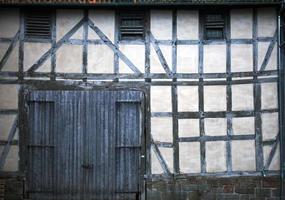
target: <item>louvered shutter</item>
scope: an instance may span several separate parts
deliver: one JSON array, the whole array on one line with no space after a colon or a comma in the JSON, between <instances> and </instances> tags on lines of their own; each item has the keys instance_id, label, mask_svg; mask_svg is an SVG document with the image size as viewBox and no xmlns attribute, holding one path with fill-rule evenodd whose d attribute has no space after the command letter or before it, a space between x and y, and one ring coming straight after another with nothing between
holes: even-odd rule
<instances>
[{"instance_id":1,"label":"louvered shutter","mask_svg":"<svg viewBox=\"0 0 285 200\"><path fill-rule=\"evenodd\" d=\"M40 10L38 11L29 11L25 13L25 37L28 38L37 38L50 39L51 37L51 24L52 16L50 11L45 11Z\"/></svg>"},{"instance_id":2,"label":"louvered shutter","mask_svg":"<svg viewBox=\"0 0 285 200\"><path fill-rule=\"evenodd\" d=\"M124 40L125 39L143 39L144 37L145 28L144 23L145 19L144 14L143 12L136 12L134 13L121 13L120 18L120 39Z\"/></svg>"},{"instance_id":3,"label":"louvered shutter","mask_svg":"<svg viewBox=\"0 0 285 200\"><path fill-rule=\"evenodd\" d=\"M224 15L222 14L207 14L205 18L205 39L209 40L212 39L224 39L224 34L225 22Z\"/></svg>"}]
</instances>

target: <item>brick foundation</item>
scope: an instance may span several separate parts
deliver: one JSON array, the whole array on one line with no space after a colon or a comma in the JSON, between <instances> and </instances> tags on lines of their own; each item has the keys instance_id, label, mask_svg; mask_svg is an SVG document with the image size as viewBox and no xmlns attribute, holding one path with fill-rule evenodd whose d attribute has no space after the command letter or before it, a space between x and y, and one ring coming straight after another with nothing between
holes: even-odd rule
<instances>
[{"instance_id":1,"label":"brick foundation","mask_svg":"<svg viewBox=\"0 0 285 200\"><path fill-rule=\"evenodd\" d=\"M269 177L236 177L224 178L202 177L193 177L185 179L169 180L165 180L149 181L146 183L147 187L147 200L279 200L279 188L280 184L279 180L279 176L271 176ZM24 179L20 177L2 177L0 180L0 200L23 200Z\"/></svg>"},{"instance_id":2,"label":"brick foundation","mask_svg":"<svg viewBox=\"0 0 285 200\"><path fill-rule=\"evenodd\" d=\"M0 200L22 200L24 195L23 193L24 189L24 182L22 177L0 177Z\"/></svg>"},{"instance_id":3,"label":"brick foundation","mask_svg":"<svg viewBox=\"0 0 285 200\"><path fill-rule=\"evenodd\" d=\"M181 179L173 181L155 181L147 183L147 200L215 200L279 200L279 184L280 186L279 176L273 176L269 177L237 177L223 178L201 177L193 177L186 179Z\"/></svg>"}]
</instances>

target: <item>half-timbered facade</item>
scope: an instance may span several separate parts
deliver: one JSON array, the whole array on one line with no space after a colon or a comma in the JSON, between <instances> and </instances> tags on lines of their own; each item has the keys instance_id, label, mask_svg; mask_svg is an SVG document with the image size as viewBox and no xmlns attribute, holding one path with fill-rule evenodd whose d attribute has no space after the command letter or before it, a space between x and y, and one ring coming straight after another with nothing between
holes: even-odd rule
<instances>
[{"instance_id":1,"label":"half-timbered facade","mask_svg":"<svg viewBox=\"0 0 285 200\"><path fill-rule=\"evenodd\" d=\"M7 199L85 199L223 199L278 198L284 194L283 185L284 164L283 107L283 28L282 3L277 0L243 2L239 1L133 2L74 2L55 1L51 3L40 0L36 6L32 2L1 1L0 14L0 154L1 183L4 188L3 196Z\"/></svg>"}]
</instances>

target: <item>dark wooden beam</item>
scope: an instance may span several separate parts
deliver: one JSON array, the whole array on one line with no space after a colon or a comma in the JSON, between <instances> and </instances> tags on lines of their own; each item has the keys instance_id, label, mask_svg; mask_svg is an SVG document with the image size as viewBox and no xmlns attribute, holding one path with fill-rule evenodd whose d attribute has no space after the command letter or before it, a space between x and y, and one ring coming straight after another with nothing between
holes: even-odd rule
<instances>
[{"instance_id":1,"label":"dark wooden beam","mask_svg":"<svg viewBox=\"0 0 285 200\"><path fill-rule=\"evenodd\" d=\"M167 148L173 148L173 143L167 142L154 141L154 142L158 147Z\"/></svg>"},{"instance_id":2,"label":"dark wooden beam","mask_svg":"<svg viewBox=\"0 0 285 200\"><path fill-rule=\"evenodd\" d=\"M204 77L200 76L197 85L198 85L198 89L199 109L199 130L200 136L201 138L205 136L204 114ZM204 73L204 42L203 44L204 36L204 18L201 12L199 12L199 52L198 69L198 73L201 75ZM200 141L200 154L201 168L201 172L204 173L206 172L206 146L205 141Z\"/></svg>"},{"instance_id":3,"label":"dark wooden beam","mask_svg":"<svg viewBox=\"0 0 285 200\"><path fill-rule=\"evenodd\" d=\"M230 76L235 81L239 81L244 82L248 82L247 80L243 81L244 80L238 80L238 78L247 78L245 77L251 78L252 76L256 76L259 78L267 79L266 76L277 77L278 70L267 70L269 71L251 72L235 72L227 74L228 73L205 73L201 74L197 73L181 73L175 74L176 79L177 77L177 82L182 82L178 79L188 79L190 82L196 79L203 78L204 80L209 79L221 79L219 81L223 81L225 85L230 84L230 82L226 80L222 80ZM120 79L141 79L146 78L154 80L157 79L168 79L168 76L164 73L135 74L123 73L115 74L117 73L103 73L101 74L91 73L86 74L88 79L94 79L101 80L108 79L112 80L116 77ZM32 74L25 72L22 74L27 77L32 77L37 78L48 77L48 78L54 75L59 76L59 78L68 79L82 79L82 73L62 73L50 72L52 73L46 72L33 72ZM17 72L0 72L0 76L7 78L17 77L20 74Z\"/></svg>"},{"instance_id":4,"label":"dark wooden beam","mask_svg":"<svg viewBox=\"0 0 285 200\"><path fill-rule=\"evenodd\" d=\"M149 37L150 29L150 11L147 11L146 15L144 16L146 16L145 25L146 30L145 31L145 78L147 79L149 78L150 70L150 35Z\"/></svg>"},{"instance_id":5,"label":"dark wooden beam","mask_svg":"<svg viewBox=\"0 0 285 200\"><path fill-rule=\"evenodd\" d=\"M229 10L226 15L226 20L225 18L226 26L226 31L225 29L227 43L226 44L226 72L228 75L226 79L227 79L228 85L226 85L226 92L227 112L226 116L227 122L227 135L229 139L233 135L232 120L232 93L232 76L230 76L231 72L231 44L230 37L231 39L230 22L230 15ZM227 140L226 143L226 157L227 173L231 173L232 171L232 149L231 140Z\"/></svg>"},{"instance_id":6,"label":"dark wooden beam","mask_svg":"<svg viewBox=\"0 0 285 200\"><path fill-rule=\"evenodd\" d=\"M0 109L0 115L5 115L10 114L8 115L13 115L18 113L18 109Z\"/></svg>"},{"instance_id":7,"label":"dark wooden beam","mask_svg":"<svg viewBox=\"0 0 285 200\"><path fill-rule=\"evenodd\" d=\"M56 51L55 52L56 44L56 11L53 11L52 16L52 25L51 38L52 42L51 40L52 45L51 60L51 71L50 80L56 80Z\"/></svg>"},{"instance_id":8,"label":"dark wooden beam","mask_svg":"<svg viewBox=\"0 0 285 200\"><path fill-rule=\"evenodd\" d=\"M255 121L255 134L256 136L255 141L255 145L256 165L256 170L260 172L263 168L263 157L262 136L262 130L261 109L261 87L260 83L257 82L257 77L255 74L253 77L254 81L255 79L254 88L254 101ZM258 20L257 17L257 11L256 7L253 11L253 37L254 41L253 46L253 72L258 72L258 43L256 40L258 34L257 29Z\"/></svg>"},{"instance_id":9,"label":"dark wooden beam","mask_svg":"<svg viewBox=\"0 0 285 200\"><path fill-rule=\"evenodd\" d=\"M255 139L255 135L233 135L215 136L211 136L203 135L205 136L189 137L181 137L179 138L179 142L200 142L217 141L223 141L240 140L253 140Z\"/></svg>"},{"instance_id":10,"label":"dark wooden beam","mask_svg":"<svg viewBox=\"0 0 285 200\"><path fill-rule=\"evenodd\" d=\"M235 171L229 174L225 174L224 172L202 173L193 173L181 174L173 176L169 176L162 174L154 174L145 178L150 181L154 181L158 180L165 181L171 181L179 179L190 179L196 176L205 177L210 177L225 178L236 177L245 176L249 176L260 177L264 175L262 172L250 171ZM270 176L278 176L280 175L280 171L274 170L270 171L265 175Z\"/></svg>"},{"instance_id":11,"label":"dark wooden beam","mask_svg":"<svg viewBox=\"0 0 285 200\"><path fill-rule=\"evenodd\" d=\"M82 71L83 77L84 75L83 81L86 81L87 79L87 74L88 58L88 42L87 44L88 36L88 23L89 15L88 10L84 10L84 16L83 33L83 52L81 53L83 53L82 57L83 55Z\"/></svg>"},{"instance_id":12,"label":"dark wooden beam","mask_svg":"<svg viewBox=\"0 0 285 200\"><path fill-rule=\"evenodd\" d=\"M19 71L18 78L19 80L23 80L24 79L23 75L24 69L24 28L25 30L24 23L24 12L22 9L20 12L20 28L19 45L19 58L18 65Z\"/></svg>"},{"instance_id":13,"label":"dark wooden beam","mask_svg":"<svg viewBox=\"0 0 285 200\"><path fill-rule=\"evenodd\" d=\"M178 119L177 117L178 109L177 88L176 84L172 85L171 89L172 99L172 126L173 149L173 158L174 174L179 174L180 172L180 158L179 154L178 129ZM173 10L172 13L172 42L173 40L172 47L172 71L175 75L177 68L177 45L176 40L177 42L177 10ZM174 77L172 81L174 83L177 81Z\"/></svg>"}]
</instances>

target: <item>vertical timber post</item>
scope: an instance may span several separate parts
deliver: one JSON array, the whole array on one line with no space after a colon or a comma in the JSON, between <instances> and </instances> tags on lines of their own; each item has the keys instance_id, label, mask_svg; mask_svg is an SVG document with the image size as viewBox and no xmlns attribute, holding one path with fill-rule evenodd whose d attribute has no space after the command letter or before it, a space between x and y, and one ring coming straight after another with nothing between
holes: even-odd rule
<instances>
[{"instance_id":1,"label":"vertical timber post","mask_svg":"<svg viewBox=\"0 0 285 200\"><path fill-rule=\"evenodd\" d=\"M279 112L279 121L280 143L280 199L285 199L285 187L284 183L285 167L285 160L284 155L285 148L284 143L285 145L284 128L284 122L285 118L284 113L284 99L285 95L284 90L284 52L284 12L283 10L284 2L282 2L280 10L278 17L278 47L279 45L278 52L278 71L279 69L278 79L279 83L278 84L278 90L279 106L278 104Z\"/></svg>"}]
</instances>

